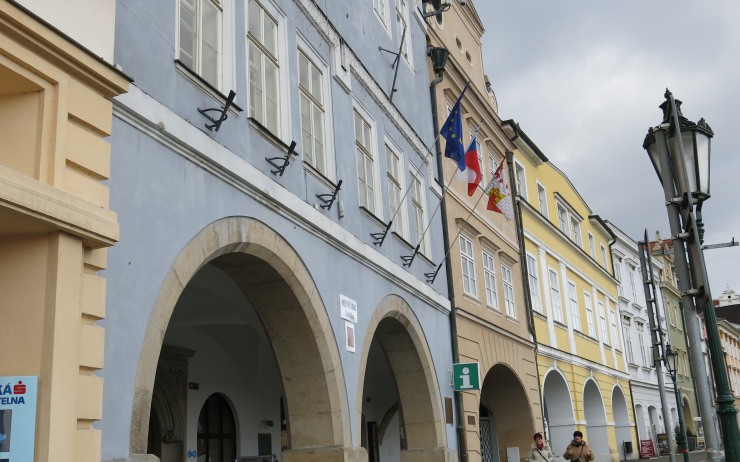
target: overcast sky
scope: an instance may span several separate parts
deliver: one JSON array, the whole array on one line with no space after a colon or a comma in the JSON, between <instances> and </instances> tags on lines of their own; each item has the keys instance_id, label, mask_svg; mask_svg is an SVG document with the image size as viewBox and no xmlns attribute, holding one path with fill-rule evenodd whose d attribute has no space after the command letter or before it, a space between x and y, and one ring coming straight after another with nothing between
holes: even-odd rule
<instances>
[{"instance_id":1,"label":"overcast sky","mask_svg":"<svg viewBox=\"0 0 740 462\"><path fill-rule=\"evenodd\" d=\"M711 198L704 205L705 245L740 239L740 37L740 2L734 0L693 1L689 0L627 0L618 2L517 0L509 1L473 0L486 30L483 39L484 68L492 83L502 119L514 119L546 156L569 177L595 214L612 222L635 240L642 239L646 227L651 240L658 229L664 237L670 234L662 188L642 144L649 127L660 124L663 115L659 109L666 87L682 102L683 115L695 122L703 116L715 132L711 153ZM717 298L728 286L740 294L740 246L705 251L713 298Z\"/></svg>"}]
</instances>

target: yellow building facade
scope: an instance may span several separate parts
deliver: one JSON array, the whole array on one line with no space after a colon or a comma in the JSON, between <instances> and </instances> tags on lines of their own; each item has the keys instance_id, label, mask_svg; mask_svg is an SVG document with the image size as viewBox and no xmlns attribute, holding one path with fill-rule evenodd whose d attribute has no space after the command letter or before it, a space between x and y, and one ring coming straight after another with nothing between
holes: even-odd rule
<instances>
[{"instance_id":1,"label":"yellow building facade","mask_svg":"<svg viewBox=\"0 0 740 462\"><path fill-rule=\"evenodd\" d=\"M103 367L104 329L96 323L105 317L106 280L97 273L106 268L106 248L118 241L117 215L108 208L108 189L104 182L109 177L110 147L104 138L112 133L112 98L126 91L128 80L99 55L112 59L114 2L74 1L58 5L54 2L12 2L1 0L0 5L0 273L0 348L4 353L0 366L0 377L34 377L37 382L35 425L25 429L35 434L33 447L19 447L19 437L4 455L14 461L19 451L33 451L35 461L75 462L101 460L101 434L93 425L102 415L102 378L95 373ZM69 9L86 13L98 12L100 24L86 28L76 24L76 38L64 34L75 32L74 24L54 24L54 13L69 20ZM107 51L93 54L79 43L87 41ZM27 3L34 13L20 4Z\"/></svg>"},{"instance_id":2,"label":"yellow building facade","mask_svg":"<svg viewBox=\"0 0 740 462\"><path fill-rule=\"evenodd\" d=\"M511 171L521 215L524 235L528 290L537 342L537 358L546 432L555 454L562 454L569 443L575 430L580 430L596 454L596 460L620 460L636 458L637 442L627 368L623 352L623 336L619 321L617 282L614 276L610 246L614 240L613 233L599 216L594 214L565 174L552 164L514 121L504 121L504 128L515 146Z\"/></svg>"}]
</instances>

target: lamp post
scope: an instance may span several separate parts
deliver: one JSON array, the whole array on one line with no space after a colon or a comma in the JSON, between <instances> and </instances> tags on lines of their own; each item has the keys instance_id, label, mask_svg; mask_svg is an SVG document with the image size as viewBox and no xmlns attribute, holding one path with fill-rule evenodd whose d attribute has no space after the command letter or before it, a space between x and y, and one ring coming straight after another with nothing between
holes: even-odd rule
<instances>
[{"instance_id":1,"label":"lamp post","mask_svg":"<svg viewBox=\"0 0 740 462\"><path fill-rule=\"evenodd\" d=\"M682 406L682 401L677 384L676 376L677 370L677 365L676 365L678 353L671 349L670 343L666 347L665 354L663 359L670 374L674 387L674 391L676 398L679 428L679 441L676 442L681 445L683 454L684 462L688 462L690 461L689 457L688 444Z\"/></svg>"},{"instance_id":2,"label":"lamp post","mask_svg":"<svg viewBox=\"0 0 740 462\"><path fill-rule=\"evenodd\" d=\"M665 100L660 106L663 111L663 122L658 126L650 129L643 144L648 153L663 186L673 242L676 267L682 297L681 301L689 342L689 356L695 375L700 378L708 376L700 347L701 333L696 313L703 310L707 337L707 343L715 379L717 411L720 422L727 461L740 461L740 439L736 417L737 411L731 394L702 251L698 225L694 207L700 212L702 203L709 198L709 175L710 141L714 134L703 119L697 124L685 119L680 110L681 103L666 89ZM710 459L715 460L714 450L719 448L713 421L714 410L711 404L711 394L704 380L699 380L696 384Z\"/></svg>"}]
</instances>

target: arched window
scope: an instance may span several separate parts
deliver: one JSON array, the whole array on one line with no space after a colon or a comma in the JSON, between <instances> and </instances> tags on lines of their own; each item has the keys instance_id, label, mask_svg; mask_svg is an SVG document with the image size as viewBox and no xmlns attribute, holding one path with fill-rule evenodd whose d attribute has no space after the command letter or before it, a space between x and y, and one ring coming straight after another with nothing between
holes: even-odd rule
<instances>
[{"instance_id":1,"label":"arched window","mask_svg":"<svg viewBox=\"0 0 740 462\"><path fill-rule=\"evenodd\" d=\"M234 417L229 405L221 394L213 394L207 399L202 408L198 419L197 440L197 448L199 461L204 455L207 462L233 462L236 458L236 433Z\"/></svg>"}]
</instances>

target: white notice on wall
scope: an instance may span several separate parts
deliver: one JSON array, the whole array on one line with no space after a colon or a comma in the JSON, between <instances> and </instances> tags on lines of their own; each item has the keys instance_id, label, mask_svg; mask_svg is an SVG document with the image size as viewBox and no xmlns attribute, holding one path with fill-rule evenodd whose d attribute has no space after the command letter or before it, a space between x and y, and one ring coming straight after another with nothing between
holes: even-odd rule
<instances>
[{"instance_id":1,"label":"white notice on wall","mask_svg":"<svg viewBox=\"0 0 740 462\"><path fill-rule=\"evenodd\" d=\"M353 323L357 323L357 302L341 294L340 295L340 312L341 318Z\"/></svg>"}]
</instances>

